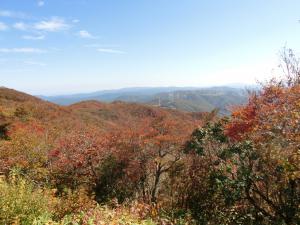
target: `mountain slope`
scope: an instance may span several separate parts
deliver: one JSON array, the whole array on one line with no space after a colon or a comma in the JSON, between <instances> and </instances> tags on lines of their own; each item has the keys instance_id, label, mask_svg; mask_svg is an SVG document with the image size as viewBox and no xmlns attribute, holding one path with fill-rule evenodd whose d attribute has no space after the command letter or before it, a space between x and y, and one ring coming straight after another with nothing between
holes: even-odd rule
<instances>
[{"instance_id":1,"label":"mountain slope","mask_svg":"<svg viewBox=\"0 0 300 225\"><path fill-rule=\"evenodd\" d=\"M146 105L134 103L117 102L106 103L95 101L84 101L68 106L61 106L54 104L15 90L4 88L0 88L0 125L8 122L12 124L17 122L26 123L36 122L53 131L67 132L77 127L92 126L104 131L119 128L133 128L143 125L143 122L148 119L152 119L161 117L178 121L195 126L199 123L204 114L200 114L183 112Z\"/></svg>"},{"instance_id":2,"label":"mountain slope","mask_svg":"<svg viewBox=\"0 0 300 225\"><path fill-rule=\"evenodd\" d=\"M97 92L86 94L82 94L50 97L40 96L44 99L58 104L65 105L73 104L81 101L94 100L108 102L119 101L143 103L145 104L159 106L166 108L176 109L191 112L207 112L219 107L221 114L228 114L229 112L228 107L245 103L249 94L244 89L238 88L223 87L201 88L183 88L169 87L167 88L130 88L115 90Z\"/></svg>"},{"instance_id":3,"label":"mountain slope","mask_svg":"<svg viewBox=\"0 0 300 225\"><path fill-rule=\"evenodd\" d=\"M247 91L241 89L222 87L218 88L209 88L200 90L186 91L179 91L168 93L163 93L155 95L152 101L148 104L154 105L158 105L166 108L170 108L192 112L207 112L217 108L219 109L221 114L229 114L230 107L237 105L243 104L247 101L248 95Z\"/></svg>"},{"instance_id":4,"label":"mountain slope","mask_svg":"<svg viewBox=\"0 0 300 225\"><path fill-rule=\"evenodd\" d=\"M81 101L94 100L109 102L117 100L121 100L131 102L145 102L150 100L153 95L166 92L166 93L179 90L191 90L196 88L166 87L136 87L134 88L125 88L113 90L106 90L89 93L85 93L69 95L49 96L37 96L43 99L57 104L64 105L68 105L76 103Z\"/></svg>"},{"instance_id":5,"label":"mountain slope","mask_svg":"<svg viewBox=\"0 0 300 225\"><path fill-rule=\"evenodd\" d=\"M78 117L86 123L95 125L101 127L105 129L113 129L118 127L122 127L126 128L131 127L133 128L142 125L145 120L149 119L153 119L157 118L162 117L169 120L173 120L180 121L183 123L190 123L193 127L202 119L205 114L197 113L182 112L177 110L165 109L158 107L151 106L138 103L129 103L117 101L110 103L106 103L95 101L86 101L78 103L68 106L67 108L71 109Z\"/></svg>"}]
</instances>

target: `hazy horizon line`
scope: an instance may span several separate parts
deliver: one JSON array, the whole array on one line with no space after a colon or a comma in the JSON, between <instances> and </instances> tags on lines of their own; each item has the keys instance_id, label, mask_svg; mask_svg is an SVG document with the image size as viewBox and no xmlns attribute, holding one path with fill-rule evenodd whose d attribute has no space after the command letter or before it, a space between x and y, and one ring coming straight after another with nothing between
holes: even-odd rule
<instances>
[{"instance_id":1,"label":"hazy horizon line","mask_svg":"<svg viewBox=\"0 0 300 225\"><path fill-rule=\"evenodd\" d=\"M115 92L124 90L145 89L150 89L169 88L188 89L198 89L209 88L226 87L243 89L244 88L258 86L258 84L254 83L228 83L230 84L217 85L213 85L193 86L177 86L173 85L167 86L132 86L116 88L99 89L87 91L82 91L65 93L59 94L61 93L53 94L34 94L34 96L54 97L59 96L67 96L78 95L91 94L99 92Z\"/></svg>"}]
</instances>

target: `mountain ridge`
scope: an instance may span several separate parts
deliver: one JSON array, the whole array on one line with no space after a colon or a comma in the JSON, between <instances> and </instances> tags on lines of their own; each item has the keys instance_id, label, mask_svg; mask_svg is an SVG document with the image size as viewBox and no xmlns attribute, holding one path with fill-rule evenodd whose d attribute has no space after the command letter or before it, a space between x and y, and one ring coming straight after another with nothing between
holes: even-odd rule
<instances>
[{"instance_id":1,"label":"mountain ridge","mask_svg":"<svg viewBox=\"0 0 300 225\"><path fill-rule=\"evenodd\" d=\"M213 87L208 87L204 88L196 87L141 87L127 88L94 92L89 93L68 95L50 96L39 96L40 98L61 105L71 105L83 101L95 100L105 102L111 102L118 101L142 103L144 104L157 106L192 112L205 112L210 111L216 108L220 109L221 114L229 114L228 107L245 103L248 97L248 93L245 88L241 88L225 86L217 86ZM251 86L248 90L255 90L256 86ZM174 96L180 96L175 99Z\"/></svg>"},{"instance_id":2,"label":"mountain ridge","mask_svg":"<svg viewBox=\"0 0 300 225\"><path fill-rule=\"evenodd\" d=\"M17 91L13 89L4 88L0 88L0 124L12 123L12 124L18 121L24 122L35 121L57 130L58 127L65 132L67 132L77 126L96 126L100 129L106 130L127 128L133 126L143 126L143 119L160 118L158 117L170 118L174 118L174 120L179 120L185 123L195 124L205 115L195 113L183 112L166 108L154 107L154 106L138 103L130 103L117 101L109 103L105 102L101 102L93 100L89 101L84 101L67 106L61 106L38 98L22 92Z\"/></svg>"}]
</instances>

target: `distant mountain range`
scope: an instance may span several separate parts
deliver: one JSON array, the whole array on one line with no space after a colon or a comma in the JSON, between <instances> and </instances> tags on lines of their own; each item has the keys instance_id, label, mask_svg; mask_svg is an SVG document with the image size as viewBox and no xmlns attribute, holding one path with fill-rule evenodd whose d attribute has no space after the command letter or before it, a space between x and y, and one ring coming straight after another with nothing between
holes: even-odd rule
<instances>
[{"instance_id":1,"label":"distant mountain range","mask_svg":"<svg viewBox=\"0 0 300 225\"><path fill-rule=\"evenodd\" d=\"M95 100L107 102L117 101L115 100L134 102L145 102L151 100L151 96L160 93L167 93L180 90L195 90L198 88L193 88L187 87L183 88L179 87L135 87L131 88L127 88L111 90L106 90L88 93L75 94L69 95L47 96L36 96L57 104L64 105L68 105L76 103L82 101L91 100Z\"/></svg>"},{"instance_id":2,"label":"distant mountain range","mask_svg":"<svg viewBox=\"0 0 300 225\"><path fill-rule=\"evenodd\" d=\"M83 101L94 100L105 102L111 102L118 101L142 103L157 106L192 112L206 112L218 108L221 114L228 114L230 106L243 104L247 101L248 93L247 88L242 88L236 85L235 87L222 86L222 87L197 88L193 87L148 87L126 88L114 90L107 90L90 93L54 96L38 96L38 97L51 102L62 105L69 105ZM248 90L253 90L258 87L250 86Z\"/></svg>"}]
</instances>

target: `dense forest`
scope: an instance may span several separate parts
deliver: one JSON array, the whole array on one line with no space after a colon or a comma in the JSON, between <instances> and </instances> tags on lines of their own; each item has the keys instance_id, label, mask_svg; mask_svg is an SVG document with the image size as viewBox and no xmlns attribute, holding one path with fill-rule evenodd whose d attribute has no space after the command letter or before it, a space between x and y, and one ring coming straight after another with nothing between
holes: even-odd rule
<instances>
[{"instance_id":1,"label":"dense forest","mask_svg":"<svg viewBox=\"0 0 300 225\"><path fill-rule=\"evenodd\" d=\"M216 110L205 113L192 113L134 103L85 101L68 106L60 106L17 91L0 87L0 224L113 224L203 224L288 225L300 224L300 72L298 60L290 50L283 53L283 76L263 83L258 91L250 93L247 103L231 108L231 116L221 117Z\"/></svg>"}]
</instances>

